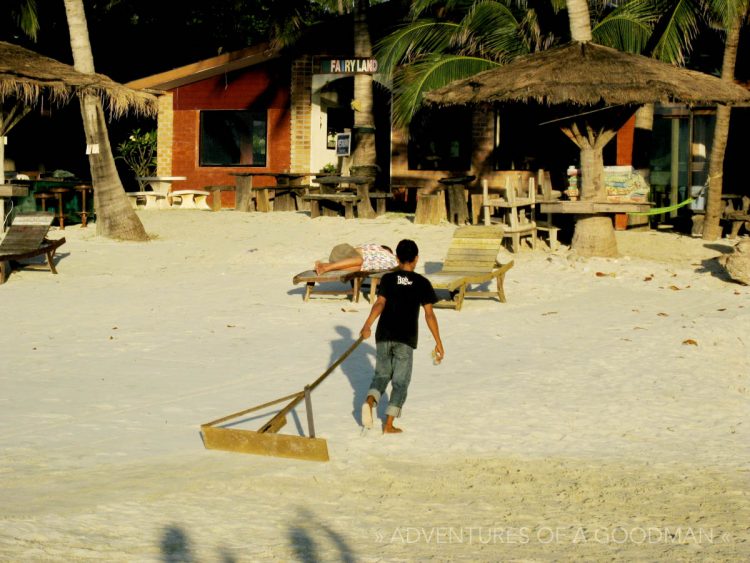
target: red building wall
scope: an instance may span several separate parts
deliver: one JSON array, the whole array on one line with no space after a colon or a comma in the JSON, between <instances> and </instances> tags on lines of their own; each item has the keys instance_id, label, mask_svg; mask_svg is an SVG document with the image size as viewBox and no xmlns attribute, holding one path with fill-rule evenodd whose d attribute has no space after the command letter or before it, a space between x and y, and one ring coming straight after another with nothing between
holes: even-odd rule
<instances>
[{"instance_id":1,"label":"red building wall","mask_svg":"<svg viewBox=\"0 0 750 563\"><path fill-rule=\"evenodd\" d=\"M290 169L290 91L288 66L273 62L213 77L173 89L174 120L173 125L173 150L172 175L187 176L187 180L174 189L200 189L210 185L235 185L235 177L229 175L230 172L264 171L279 172ZM268 153L266 167L199 167L199 133L200 111L210 109L267 110ZM222 196L224 204L231 205L234 199L233 193L223 192ZM272 178L257 177L254 181L255 185L270 185Z\"/></svg>"}]
</instances>

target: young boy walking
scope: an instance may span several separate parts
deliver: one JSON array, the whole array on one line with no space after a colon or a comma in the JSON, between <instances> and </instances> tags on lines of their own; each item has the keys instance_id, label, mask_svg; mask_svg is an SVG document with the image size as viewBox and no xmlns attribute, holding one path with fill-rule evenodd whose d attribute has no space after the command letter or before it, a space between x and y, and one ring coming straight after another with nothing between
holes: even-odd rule
<instances>
[{"instance_id":1,"label":"young boy walking","mask_svg":"<svg viewBox=\"0 0 750 563\"><path fill-rule=\"evenodd\" d=\"M389 403L386 412L386 422L383 428L383 433L398 433L403 431L393 425L394 418L399 416L407 395L412 369L413 350L417 347L419 311L421 305L424 309L426 323L436 343L434 351L435 362L443 360L444 351L433 306L437 299L435 292L429 280L414 271L418 261L418 247L414 241L405 239L398 243L396 253L399 263L399 270L383 275L378 287L377 298L360 333L363 338L370 338L372 324L380 317L376 331L376 368L366 401L362 406L362 422L364 427L371 428L373 423L373 407L378 403L389 382L392 386Z\"/></svg>"}]
</instances>

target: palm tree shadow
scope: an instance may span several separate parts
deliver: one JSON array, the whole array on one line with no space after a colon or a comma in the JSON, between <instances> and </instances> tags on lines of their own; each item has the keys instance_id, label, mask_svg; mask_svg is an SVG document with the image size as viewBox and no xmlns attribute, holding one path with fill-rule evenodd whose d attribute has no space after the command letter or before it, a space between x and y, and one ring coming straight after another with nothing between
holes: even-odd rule
<instances>
[{"instance_id":1,"label":"palm tree shadow","mask_svg":"<svg viewBox=\"0 0 750 563\"><path fill-rule=\"evenodd\" d=\"M189 538L185 532L179 526L171 525L164 530L160 544L161 554L161 558L164 563L193 563L195 560Z\"/></svg>"},{"instance_id":2,"label":"palm tree shadow","mask_svg":"<svg viewBox=\"0 0 750 563\"><path fill-rule=\"evenodd\" d=\"M374 371L374 364L376 353L375 348L364 340L360 345L340 367L347 378L353 390L352 405L352 416L358 425L362 425L360 408L367 395ZM335 329L340 337L331 342L331 363L335 362L352 344L355 338L350 328L338 325ZM379 404L379 417L384 417L385 408L387 404L387 396L385 393Z\"/></svg>"},{"instance_id":3,"label":"palm tree shadow","mask_svg":"<svg viewBox=\"0 0 750 563\"><path fill-rule=\"evenodd\" d=\"M188 535L181 527L174 525L170 525L164 529L160 543L161 559L164 563L194 563L198 560L193 551ZM219 547L217 561L224 563L236 563L236 559L225 547Z\"/></svg>"},{"instance_id":4,"label":"palm tree shadow","mask_svg":"<svg viewBox=\"0 0 750 563\"><path fill-rule=\"evenodd\" d=\"M298 524L289 527L288 535L295 555L294 560L306 563L316 563L323 560L318 553L318 546L313 536L323 532L328 540L335 545L339 555L334 559L346 563L352 563L356 560L352 550L339 533L320 521L315 521L314 515L307 510L299 509ZM325 559L330 560L330 556Z\"/></svg>"}]
</instances>

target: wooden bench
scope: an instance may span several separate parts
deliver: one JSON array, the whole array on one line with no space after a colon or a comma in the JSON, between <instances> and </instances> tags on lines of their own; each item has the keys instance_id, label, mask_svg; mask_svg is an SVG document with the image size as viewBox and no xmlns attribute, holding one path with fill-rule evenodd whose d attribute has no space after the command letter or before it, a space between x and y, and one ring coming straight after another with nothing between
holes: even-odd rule
<instances>
[{"instance_id":1,"label":"wooden bench","mask_svg":"<svg viewBox=\"0 0 750 563\"><path fill-rule=\"evenodd\" d=\"M315 218L320 216L320 210L321 202L332 202L344 206L344 215L346 219L352 219L355 217L354 210L354 206L362 199L356 194L309 194L301 196L301 199L310 203L311 218Z\"/></svg>"},{"instance_id":2,"label":"wooden bench","mask_svg":"<svg viewBox=\"0 0 750 563\"><path fill-rule=\"evenodd\" d=\"M727 213L727 216L723 219L731 224L731 231L729 237L733 239L738 237L741 228L744 225L747 232L750 233L750 214L740 211Z\"/></svg>"},{"instance_id":3,"label":"wooden bench","mask_svg":"<svg viewBox=\"0 0 750 563\"><path fill-rule=\"evenodd\" d=\"M209 186L205 186L203 190L210 192L212 195L211 207L212 211L220 211L222 208L222 191L235 191L236 186L232 185L211 185Z\"/></svg>"},{"instance_id":4,"label":"wooden bench","mask_svg":"<svg viewBox=\"0 0 750 563\"><path fill-rule=\"evenodd\" d=\"M369 197L376 200L376 215L380 216L386 213L386 199L392 199L393 197L392 193L388 192L370 192Z\"/></svg>"},{"instance_id":5,"label":"wooden bench","mask_svg":"<svg viewBox=\"0 0 750 563\"><path fill-rule=\"evenodd\" d=\"M207 198L212 192L200 190L177 190L169 193L168 195L173 204L175 198L180 198L180 209L202 209L211 210L207 203Z\"/></svg>"}]
</instances>

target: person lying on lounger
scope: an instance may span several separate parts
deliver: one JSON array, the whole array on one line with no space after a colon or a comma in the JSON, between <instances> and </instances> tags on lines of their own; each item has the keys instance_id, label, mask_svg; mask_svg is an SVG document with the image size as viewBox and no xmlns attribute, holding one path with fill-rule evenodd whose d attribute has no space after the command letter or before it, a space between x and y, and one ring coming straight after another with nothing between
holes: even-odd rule
<instances>
[{"instance_id":1,"label":"person lying on lounger","mask_svg":"<svg viewBox=\"0 0 750 563\"><path fill-rule=\"evenodd\" d=\"M314 268L317 274L322 274L330 271L357 268L363 271L389 270L398 266L398 261L392 250L387 246L375 244L366 244L355 247L348 244L339 244L332 249L328 262L317 261Z\"/></svg>"}]
</instances>

